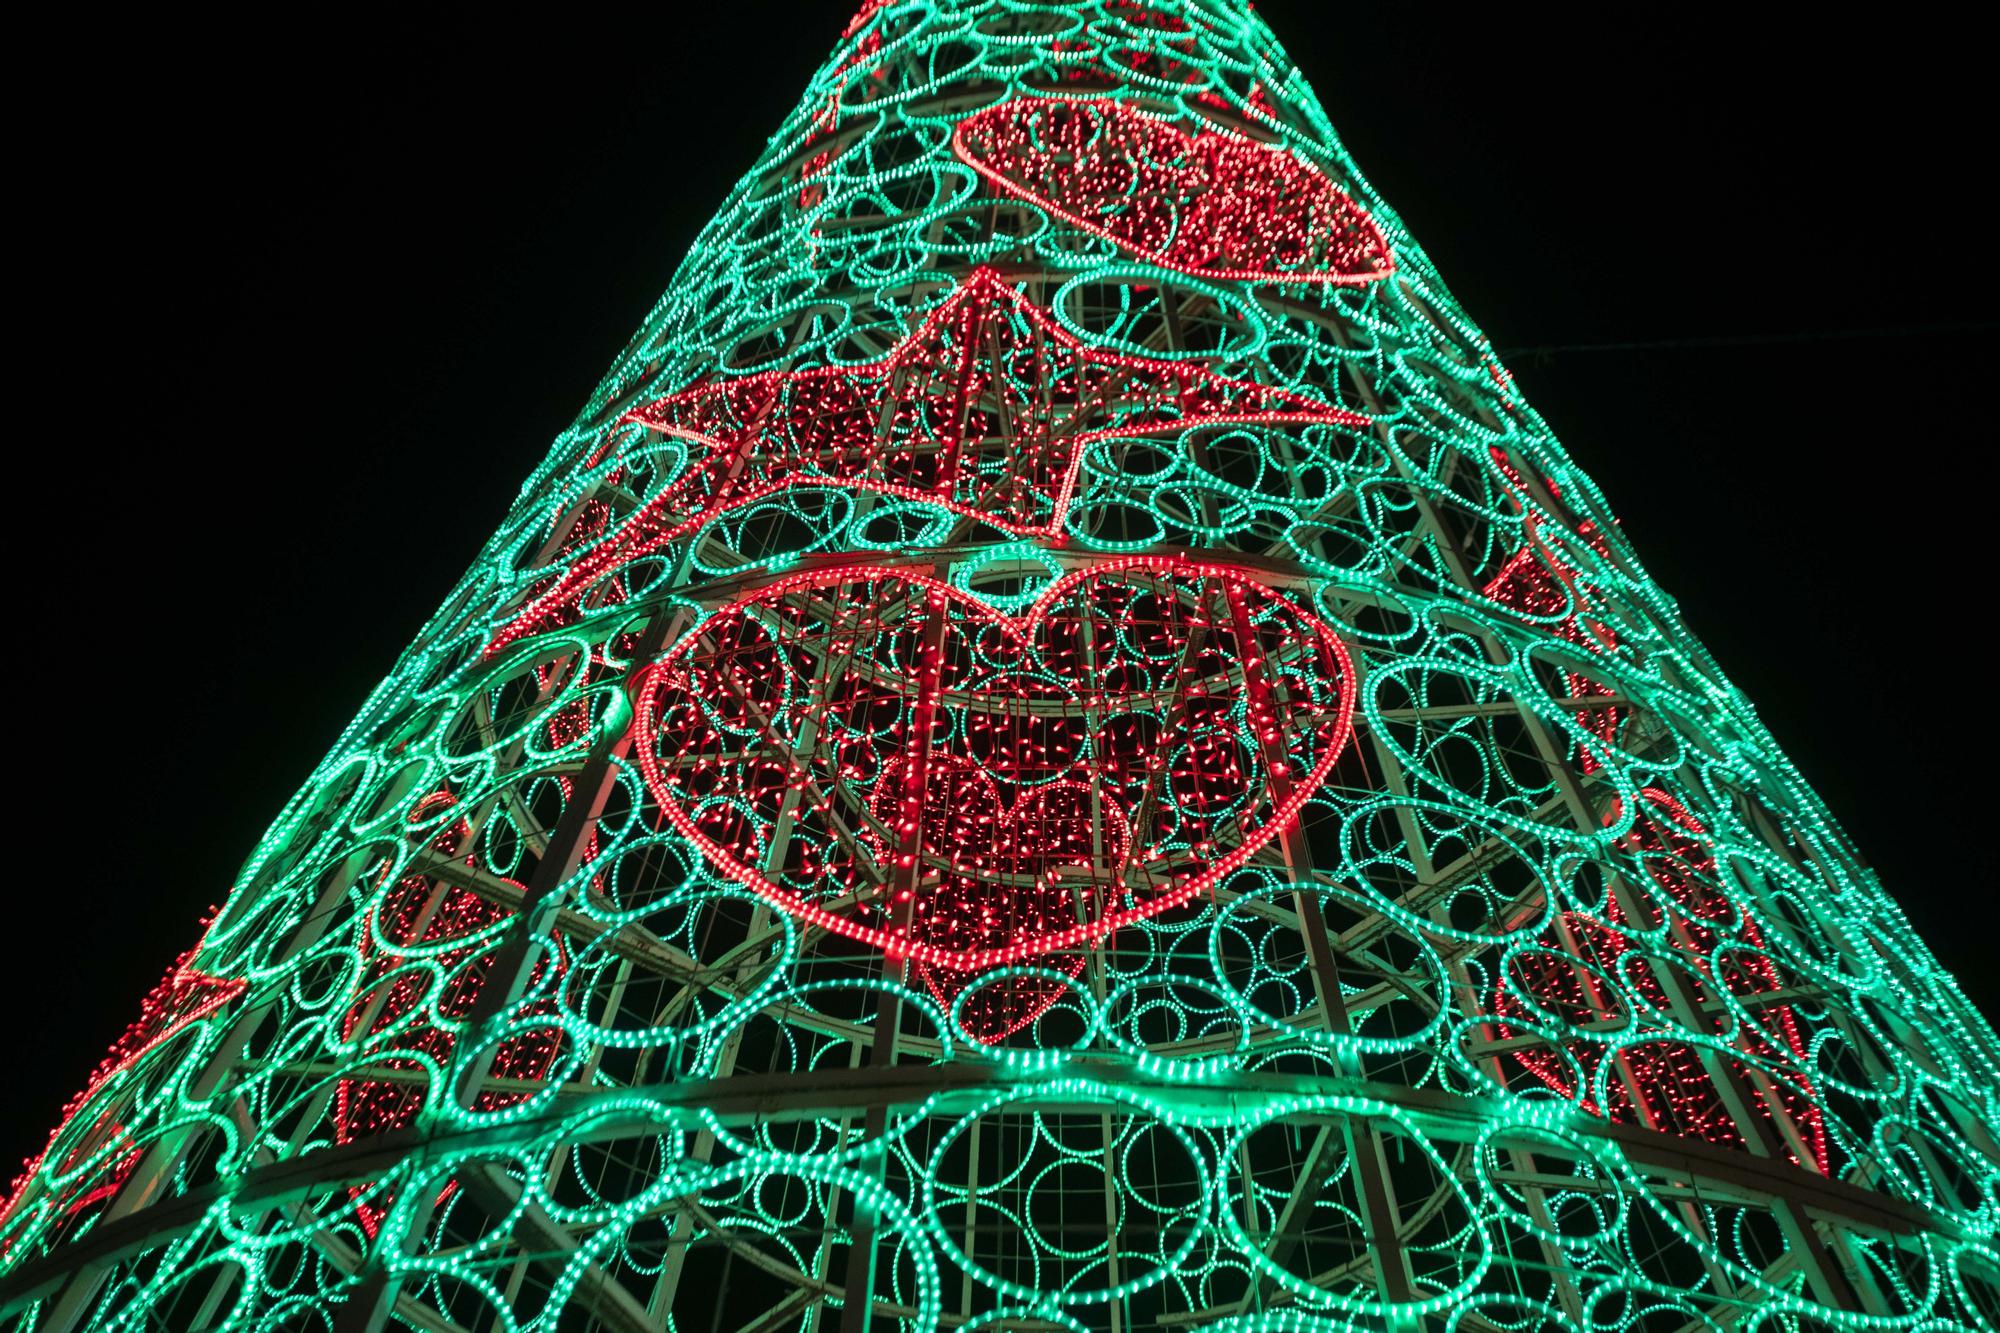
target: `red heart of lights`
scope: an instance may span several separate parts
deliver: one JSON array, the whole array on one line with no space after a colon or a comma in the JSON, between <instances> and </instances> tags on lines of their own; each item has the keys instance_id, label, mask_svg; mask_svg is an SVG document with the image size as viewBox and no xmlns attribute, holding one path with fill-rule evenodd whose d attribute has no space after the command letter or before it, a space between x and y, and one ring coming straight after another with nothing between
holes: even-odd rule
<instances>
[{"instance_id":1,"label":"red heart of lights","mask_svg":"<svg viewBox=\"0 0 2000 1333\"><path fill-rule=\"evenodd\" d=\"M953 140L955 154L1005 194L1025 200L1146 260L1199 278L1360 285L1388 276L1395 268L1386 240L1371 218L1316 167L1289 151L1216 127L1189 134L1172 121L1124 103L1099 99L1021 98L989 107L960 123Z\"/></svg>"},{"instance_id":2,"label":"red heart of lights","mask_svg":"<svg viewBox=\"0 0 2000 1333\"><path fill-rule=\"evenodd\" d=\"M904 569L865 566L793 574L726 604L635 682L637 760L663 815L722 871L798 919L917 963L939 995L961 991L978 973L1086 945L1201 894L1275 838L1331 767L1351 730L1351 666L1343 647L1324 622L1233 567L1134 556L1071 572L1052 582L1017 619L942 581ZM979 1021L989 1035L1024 1021L1044 999L1019 990L995 994Z\"/></svg>"},{"instance_id":3,"label":"red heart of lights","mask_svg":"<svg viewBox=\"0 0 2000 1333\"><path fill-rule=\"evenodd\" d=\"M679 476L580 554L495 638L487 653L560 621L603 576L691 534L713 515L793 487L836 487L925 501L1008 532L1060 540L1083 449L1100 438L1170 434L1201 425L1318 423L1366 427L1366 417L1281 389L1223 376L1187 361L1122 355L1086 346L989 268L980 268L883 359L860 365L768 372L711 380L637 409L625 418L688 442L691 456Z\"/></svg>"}]
</instances>

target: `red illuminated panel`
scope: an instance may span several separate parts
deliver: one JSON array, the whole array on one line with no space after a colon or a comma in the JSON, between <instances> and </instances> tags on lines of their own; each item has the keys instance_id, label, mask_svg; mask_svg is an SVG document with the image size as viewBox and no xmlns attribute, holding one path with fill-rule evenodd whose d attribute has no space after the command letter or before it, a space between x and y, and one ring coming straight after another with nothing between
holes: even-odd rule
<instances>
[{"instance_id":1,"label":"red illuminated panel","mask_svg":"<svg viewBox=\"0 0 2000 1333\"><path fill-rule=\"evenodd\" d=\"M485 986L497 945L496 928L511 918L508 911L466 889L419 874L403 878L389 891L358 941L356 953L368 972L368 982L341 1020L342 1041L369 1054L365 1071L338 1080L333 1107L335 1140L342 1145L410 1127L434 1093L428 1066L451 1069L459 1032ZM552 1030L539 1029L511 1037L499 1045L488 1072L494 1080L537 1080L547 1073L559 1050ZM475 840L473 823L459 818L431 839L431 849L476 870L480 863L468 850ZM387 1207L363 1184L350 1189L363 1230L374 1235ZM473 1099L477 1110L495 1110L520 1101L526 1093L486 1089ZM455 803L450 793L438 790L417 803L409 818L415 823ZM552 964L559 974L568 964L567 954L558 938ZM568 722L561 714L550 725L551 734ZM525 887L503 877L499 881L525 892Z\"/></svg>"},{"instance_id":2,"label":"red illuminated panel","mask_svg":"<svg viewBox=\"0 0 2000 1333\"><path fill-rule=\"evenodd\" d=\"M1201 278L1358 285L1375 281L1394 271L1387 241L1368 215L1311 163L1290 152L1214 126L1190 134L1174 122L1118 101L1029 97L1002 103L960 122L952 143L958 156L1002 192L1027 201L1154 264Z\"/></svg>"},{"instance_id":3,"label":"red illuminated panel","mask_svg":"<svg viewBox=\"0 0 2000 1333\"><path fill-rule=\"evenodd\" d=\"M1731 1146L1743 1146L1743 1137L1697 1047L1662 1027L1662 1039L1649 1040L1634 1031L1633 1001L1660 1015L1673 1009L1642 935L1663 932L1674 958L1701 998L1728 992L1755 1020L1739 1024L1727 1007L1711 1001L1715 1040L1791 1074L1791 1083L1773 1083L1758 1111L1774 1121L1773 1104L1790 1120L1806 1150L1800 1162L1828 1170L1828 1131L1813 1098L1804 1039L1792 1005L1767 998L1788 988L1755 923L1728 897L1702 824L1668 793L1647 787L1624 845L1646 867L1639 902L1651 919L1632 923L1616 898L1608 896L1597 913L1563 912L1541 931L1533 948L1515 951L1495 996L1495 1013L1518 1016L1539 1012L1570 1028L1595 1029L1597 1039L1573 1038L1556 1047L1519 1049L1510 1058L1553 1090L1608 1118ZM1591 1090L1600 1077L1606 1090L1601 1104ZM1503 1023L1495 1031L1503 1040L1517 1034Z\"/></svg>"},{"instance_id":4,"label":"red illuminated panel","mask_svg":"<svg viewBox=\"0 0 2000 1333\"><path fill-rule=\"evenodd\" d=\"M1489 452L1523 516L1524 542L1480 590L1485 597L1536 618L1563 617L1555 629L1563 638L1596 655L1617 648L1617 634L1607 625L1584 615L1589 586L1556 545L1542 536L1543 512L1527 497L1525 482L1504 451L1495 448ZM1605 706L1577 711L1578 722L1608 745L1615 744L1622 714L1610 703L1615 693L1602 683L1577 671L1564 671L1564 678L1571 700L1606 699ZM1587 519L1576 524L1575 533L1602 556L1608 549L1602 533ZM1591 773L1600 766L1599 756L1585 745L1577 746L1574 759L1581 773ZM1553 494L1554 482L1543 479Z\"/></svg>"}]
</instances>

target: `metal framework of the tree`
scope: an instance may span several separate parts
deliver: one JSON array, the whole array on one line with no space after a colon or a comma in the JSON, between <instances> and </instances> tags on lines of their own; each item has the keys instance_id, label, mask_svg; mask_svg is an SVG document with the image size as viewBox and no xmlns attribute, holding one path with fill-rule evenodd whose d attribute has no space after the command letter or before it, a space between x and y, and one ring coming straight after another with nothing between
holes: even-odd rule
<instances>
[{"instance_id":1,"label":"metal framework of the tree","mask_svg":"<svg viewBox=\"0 0 2000 1333\"><path fill-rule=\"evenodd\" d=\"M1306 82L1244 0L876 0L864 8L469 572L268 832L198 943L163 980L0 1212L0 1291L15 1329L644 1330L684 1333L1049 1333L1991 1328L2000 1316L2000 1047L1630 550L1598 491L1556 443L1395 215L1355 170Z\"/></svg>"}]
</instances>

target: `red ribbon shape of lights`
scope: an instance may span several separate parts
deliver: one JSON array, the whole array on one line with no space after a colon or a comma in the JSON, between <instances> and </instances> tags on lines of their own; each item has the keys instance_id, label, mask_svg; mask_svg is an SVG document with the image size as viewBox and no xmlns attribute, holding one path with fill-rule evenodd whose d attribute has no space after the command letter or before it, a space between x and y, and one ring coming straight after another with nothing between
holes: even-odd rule
<instances>
[{"instance_id":1,"label":"red ribbon shape of lights","mask_svg":"<svg viewBox=\"0 0 2000 1333\"><path fill-rule=\"evenodd\" d=\"M1022 199L1149 262L1202 279L1360 285L1377 281L1395 270L1386 238L1370 217L1314 165L1286 149L1214 126L1190 135L1173 121L1109 99L1020 98L985 109L959 123L952 142L956 155L1004 194Z\"/></svg>"}]
</instances>

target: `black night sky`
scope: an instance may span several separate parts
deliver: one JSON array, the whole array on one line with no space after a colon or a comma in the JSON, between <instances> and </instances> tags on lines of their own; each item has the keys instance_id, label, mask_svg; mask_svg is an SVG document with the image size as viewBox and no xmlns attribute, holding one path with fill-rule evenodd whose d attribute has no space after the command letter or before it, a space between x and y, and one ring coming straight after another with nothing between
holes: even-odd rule
<instances>
[{"instance_id":1,"label":"black night sky","mask_svg":"<svg viewBox=\"0 0 2000 1333\"><path fill-rule=\"evenodd\" d=\"M738 0L517 21L488 11L265 11L257 23L169 8L45 47L61 92L14 126L14 217L35 235L13 247L18 362L11 582L17 587L15 870L2 998L13 1018L0 1164L30 1154L228 882L261 831L478 550L526 476L666 284L697 230L778 125L847 18L841 0ZM2000 1014L1991 941L1994 711L1987 705L1993 363L2000 346L1986 173L1993 128L1984 45L1906 10L1899 26L1803 25L1736 7L1651 23L1451 7L1429 17L1320 0L1261 0L1364 170L1404 217L1499 349L1594 347L1509 357L1527 393L1606 492L1645 559L1976 1000Z\"/></svg>"}]
</instances>

